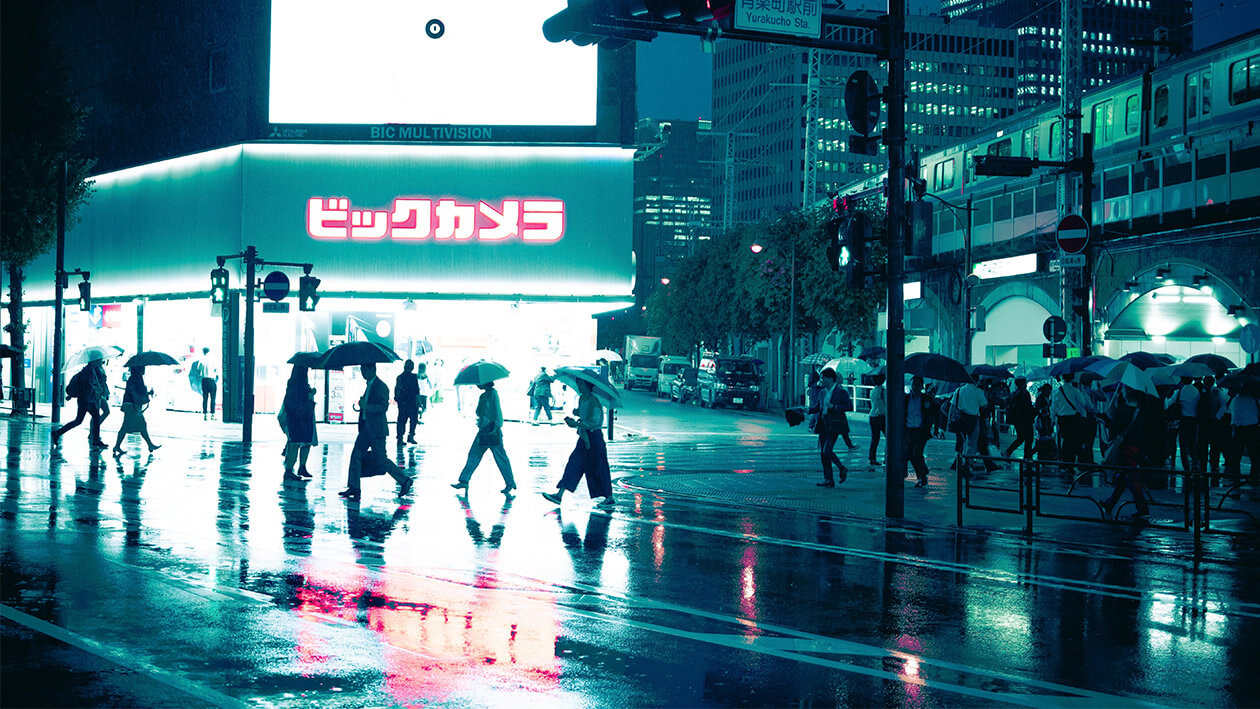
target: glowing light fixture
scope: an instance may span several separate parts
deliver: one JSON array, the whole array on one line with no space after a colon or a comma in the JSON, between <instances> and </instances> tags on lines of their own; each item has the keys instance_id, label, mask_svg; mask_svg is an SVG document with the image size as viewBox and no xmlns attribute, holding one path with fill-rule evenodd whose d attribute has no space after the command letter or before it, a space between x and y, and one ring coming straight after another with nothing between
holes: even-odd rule
<instances>
[{"instance_id":1,"label":"glowing light fixture","mask_svg":"<svg viewBox=\"0 0 1260 709\"><path fill-rule=\"evenodd\" d=\"M1166 283L1171 280L1171 270L1168 268L1158 268L1156 271L1156 280Z\"/></svg>"}]
</instances>

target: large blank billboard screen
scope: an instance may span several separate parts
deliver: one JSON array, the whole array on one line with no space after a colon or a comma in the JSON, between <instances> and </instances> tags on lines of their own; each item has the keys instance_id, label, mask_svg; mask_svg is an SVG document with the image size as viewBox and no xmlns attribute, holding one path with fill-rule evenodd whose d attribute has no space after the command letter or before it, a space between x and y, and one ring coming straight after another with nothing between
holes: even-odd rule
<instances>
[{"instance_id":1,"label":"large blank billboard screen","mask_svg":"<svg viewBox=\"0 0 1260 709\"><path fill-rule=\"evenodd\" d=\"M544 19L567 6L563 0L272 0L269 111L270 124L416 124L551 126L593 126L596 122L596 48L546 42L541 30Z\"/></svg>"}]
</instances>

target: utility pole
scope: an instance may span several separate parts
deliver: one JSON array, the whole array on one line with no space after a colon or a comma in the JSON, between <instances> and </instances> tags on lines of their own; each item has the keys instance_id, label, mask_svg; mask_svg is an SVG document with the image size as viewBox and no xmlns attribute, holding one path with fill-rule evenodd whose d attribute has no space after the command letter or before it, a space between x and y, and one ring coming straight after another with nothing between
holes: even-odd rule
<instances>
[{"instance_id":1,"label":"utility pole","mask_svg":"<svg viewBox=\"0 0 1260 709\"><path fill-rule=\"evenodd\" d=\"M1061 10L1060 62L1061 76L1061 109L1063 117L1063 161L1070 162L1082 156L1082 33L1082 0L1060 0ZM1078 204L1072 187L1075 176L1069 172L1064 172L1059 179L1060 207L1060 219L1076 212ZM1060 268L1060 298L1061 310L1065 316L1071 314L1070 293L1075 280L1067 268ZM1077 342L1085 354L1088 347L1085 343L1087 331L1080 328L1080 320L1069 317L1069 340ZM1088 200L1082 200L1081 215L1088 225L1092 220L1091 206ZM1083 181L1092 176L1092 164L1089 176L1082 175Z\"/></svg>"},{"instance_id":2,"label":"utility pole","mask_svg":"<svg viewBox=\"0 0 1260 709\"><path fill-rule=\"evenodd\" d=\"M904 302L905 212L905 75L904 54L905 0L889 0L887 37L888 51L888 84L885 90L888 118L885 128L885 141L888 152L887 219L888 247L887 280L887 309L888 313L886 379L887 434L885 516L900 519L904 516L904 489L905 459L903 453L905 430L904 360L905 354Z\"/></svg>"},{"instance_id":3,"label":"utility pole","mask_svg":"<svg viewBox=\"0 0 1260 709\"><path fill-rule=\"evenodd\" d=\"M51 401L51 423L60 423L60 410L63 393L62 374L64 355L64 271L66 216L66 184L68 177L68 164L63 160L61 164L58 185L57 225L56 246L56 271L55 278L53 363Z\"/></svg>"}]
</instances>

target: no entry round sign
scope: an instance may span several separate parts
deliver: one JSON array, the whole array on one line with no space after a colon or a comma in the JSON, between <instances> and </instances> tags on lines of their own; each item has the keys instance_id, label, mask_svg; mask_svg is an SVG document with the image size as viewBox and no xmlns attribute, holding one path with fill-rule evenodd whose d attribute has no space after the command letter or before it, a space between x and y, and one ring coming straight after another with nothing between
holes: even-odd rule
<instances>
[{"instance_id":1,"label":"no entry round sign","mask_svg":"<svg viewBox=\"0 0 1260 709\"><path fill-rule=\"evenodd\" d=\"M1066 254L1077 254L1082 252L1088 243L1089 235L1088 225L1080 215L1068 215L1062 219L1058 226L1056 237L1059 248Z\"/></svg>"}]
</instances>

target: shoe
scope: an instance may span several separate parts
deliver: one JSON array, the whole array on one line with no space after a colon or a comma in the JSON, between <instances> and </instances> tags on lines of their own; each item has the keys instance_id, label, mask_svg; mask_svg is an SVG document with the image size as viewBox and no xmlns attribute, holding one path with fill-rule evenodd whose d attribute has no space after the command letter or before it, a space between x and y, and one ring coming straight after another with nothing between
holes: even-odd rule
<instances>
[{"instance_id":1,"label":"shoe","mask_svg":"<svg viewBox=\"0 0 1260 709\"><path fill-rule=\"evenodd\" d=\"M90 442L90 447L95 448L107 448L110 446L103 441L99 440Z\"/></svg>"},{"instance_id":2,"label":"shoe","mask_svg":"<svg viewBox=\"0 0 1260 709\"><path fill-rule=\"evenodd\" d=\"M927 485L927 481L925 479L923 480L919 480L915 483L914 487L924 487Z\"/></svg>"},{"instance_id":3,"label":"shoe","mask_svg":"<svg viewBox=\"0 0 1260 709\"><path fill-rule=\"evenodd\" d=\"M868 461L869 465L873 466L877 466L883 464L879 461L875 460L872 460Z\"/></svg>"},{"instance_id":4,"label":"shoe","mask_svg":"<svg viewBox=\"0 0 1260 709\"><path fill-rule=\"evenodd\" d=\"M159 443L154 445L149 446L149 452L152 453L162 447Z\"/></svg>"},{"instance_id":5,"label":"shoe","mask_svg":"<svg viewBox=\"0 0 1260 709\"><path fill-rule=\"evenodd\" d=\"M560 505L562 499L559 494L551 493L542 493L541 496L546 500L551 503L556 505Z\"/></svg>"},{"instance_id":6,"label":"shoe","mask_svg":"<svg viewBox=\"0 0 1260 709\"><path fill-rule=\"evenodd\" d=\"M857 444L850 444L847 446L849 450L853 450L859 447L858 446Z\"/></svg>"},{"instance_id":7,"label":"shoe","mask_svg":"<svg viewBox=\"0 0 1260 709\"><path fill-rule=\"evenodd\" d=\"M610 494L597 504L598 507L610 507L615 506L615 498Z\"/></svg>"},{"instance_id":8,"label":"shoe","mask_svg":"<svg viewBox=\"0 0 1260 709\"><path fill-rule=\"evenodd\" d=\"M348 488L338 493L340 497L351 500L358 500L361 496L361 490L358 488Z\"/></svg>"},{"instance_id":9,"label":"shoe","mask_svg":"<svg viewBox=\"0 0 1260 709\"><path fill-rule=\"evenodd\" d=\"M112 452L113 456L117 458L122 456L124 453L123 449L119 448L114 448Z\"/></svg>"},{"instance_id":10,"label":"shoe","mask_svg":"<svg viewBox=\"0 0 1260 709\"><path fill-rule=\"evenodd\" d=\"M302 479L308 480L313 478L313 476L306 468L302 467L297 472L297 476Z\"/></svg>"},{"instance_id":11,"label":"shoe","mask_svg":"<svg viewBox=\"0 0 1260 709\"><path fill-rule=\"evenodd\" d=\"M816 483L816 486L828 488L835 488L836 483L832 481L825 481L823 482Z\"/></svg>"},{"instance_id":12,"label":"shoe","mask_svg":"<svg viewBox=\"0 0 1260 709\"><path fill-rule=\"evenodd\" d=\"M295 481L299 482L305 480L297 475L291 470L285 470L283 477L284 480Z\"/></svg>"},{"instance_id":13,"label":"shoe","mask_svg":"<svg viewBox=\"0 0 1260 709\"><path fill-rule=\"evenodd\" d=\"M60 438L62 434L58 433L57 431L53 431L51 435L51 443L54 447L59 443Z\"/></svg>"},{"instance_id":14,"label":"shoe","mask_svg":"<svg viewBox=\"0 0 1260 709\"><path fill-rule=\"evenodd\" d=\"M468 490L468 484L462 481L458 481L458 482L451 484L451 487L458 490Z\"/></svg>"},{"instance_id":15,"label":"shoe","mask_svg":"<svg viewBox=\"0 0 1260 709\"><path fill-rule=\"evenodd\" d=\"M396 444L399 448L400 447L404 445L404 442L402 438L397 438L396 440Z\"/></svg>"},{"instance_id":16,"label":"shoe","mask_svg":"<svg viewBox=\"0 0 1260 709\"><path fill-rule=\"evenodd\" d=\"M403 481L398 484L398 491L397 493L399 497L406 496L412 489L414 482L414 477L406 477Z\"/></svg>"},{"instance_id":17,"label":"shoe","mask_svg":"<svg viewBox=\"0 0 1260 709\"><path fill-rule=\"evenodd\" d=\"M417 444L417 442L413 435L407 438L407 442L411 444Z\"/></svg>"},{"instance_id":18,"label":"shoe","mask_svg":"<svg viewBox=\"0 0 1260 709\"><path fill-rule=\"evenodd\" d=\"M502 489L501 493L505 495L511 495L516 488L513 484L512 486L508 486Z\"/></svg>"}]
</instances>

